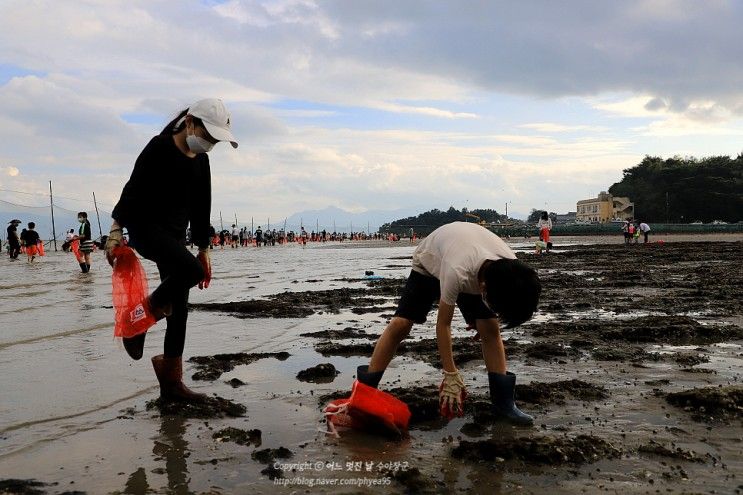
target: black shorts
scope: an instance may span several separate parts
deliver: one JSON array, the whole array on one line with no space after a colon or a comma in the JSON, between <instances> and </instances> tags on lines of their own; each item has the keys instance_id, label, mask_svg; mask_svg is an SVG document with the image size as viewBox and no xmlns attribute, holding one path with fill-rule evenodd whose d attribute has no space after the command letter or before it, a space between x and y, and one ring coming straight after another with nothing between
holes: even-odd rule
<instances>
[{"instance_id":1,"label":"black shorts","mask_svg":"<svg viewBox=\"0 0 743 495\"><path fill-rule=\"evenodd\" d=\"M440 281L434 277L424 275L416 271L412 270L404 288L396 311L394 316L405 318L416 323L424 323L434 304L440 300ZM456 304L468 325L474 327L477 319L488 319L497 318L497 315L487 308L483 302L481 295L459 293Z\"/></svg>"}]
</instances>

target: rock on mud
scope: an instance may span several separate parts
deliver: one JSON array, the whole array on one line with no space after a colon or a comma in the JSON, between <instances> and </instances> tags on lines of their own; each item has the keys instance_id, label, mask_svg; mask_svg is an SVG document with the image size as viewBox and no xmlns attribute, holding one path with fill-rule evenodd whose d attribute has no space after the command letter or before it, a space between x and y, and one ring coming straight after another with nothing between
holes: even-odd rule
<instances>
[{"instance_id":1,"label":"rock on mud","mask_svg":"<svg viewBox=\"0 0 743 495\"><path fill-rule=\"evenodd\" d=\"M451 451L452 457L473 462L491 462L501 459L505 462L518 464L545 465L558 465L565 464L578 465L592 463L601 459L619 457L620 451L607 442L598 437L590 435L580 435L575 437L553 437L543 436L508 438L496 438L479 441L463 441Z\"/></svg>"},{"instance_id":2,"label":"rock on mud","mask_svg":"<svg viewBox=\"0 0 743 495\"><path fill-rule=\"evenodd\" d=\"M299 372L297 375L297 379L304 382L321 383L331 383L340 372L330 363L322 363L312 367L308 368Z\"/></svg>"}]
</instances>

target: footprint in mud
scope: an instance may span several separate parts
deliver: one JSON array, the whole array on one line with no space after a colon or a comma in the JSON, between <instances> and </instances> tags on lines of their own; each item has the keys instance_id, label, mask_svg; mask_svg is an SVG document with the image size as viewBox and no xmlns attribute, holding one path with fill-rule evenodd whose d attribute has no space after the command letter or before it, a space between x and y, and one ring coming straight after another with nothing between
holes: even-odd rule
<instances>
[{"instance_id":1,"label":"footprint in mud","mask_svg":"<svg viewBox=\"0 0 743 495\"><path fill-rule=\"evenodd\" d=\"M298 372L297 379L304 382L319 383L331 383L340 372L330 363L322 363Z\"/></svg>"},{"instance_id":2,"label":"footprint in mud","mask_svg":"<svg viewBox=\"0 0 743 495\"><path fill-rule=\"evenodd\" d=\"M620 456L621 452L603 439L592 435L579 435L574 437L531 436L504 438L495 438L479 441L462 441L452 449L451 456L455 458L476 463L485 462L504 462L514 467L521 465L547 465L552 466L565 464L576 465L592 463L601 459L616 458Z\"/></svg>"},{"instance_id":3,"label":"footprint in mud","mask_svg":"<svg viewBox=\"0 0 743 495\"><path fill-rule=\"evenodd\" d=\"M173 416L185 418L190 418L205 419L231 417L241 417L245 415L247 408L243 405L224 398L215 396L216 397L208 397L202 402L187 402L171 401L160 398L151 400L146 403L146 407L147 411L155 409L159 411L162 416Z\"/></svg>"}]
</instances>

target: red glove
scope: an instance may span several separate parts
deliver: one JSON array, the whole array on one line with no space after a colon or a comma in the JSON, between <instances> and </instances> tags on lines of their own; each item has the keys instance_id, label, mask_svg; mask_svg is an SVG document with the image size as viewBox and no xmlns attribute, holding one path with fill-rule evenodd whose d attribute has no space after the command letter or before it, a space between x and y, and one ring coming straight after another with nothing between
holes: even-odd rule
<instances>
[{"instance_id":1,"label":"red glove","mask_svg":"<svg viewBox=\"0 0 743 495\"><path fill-rule=\"evenodd\" d=\"M450 420L457 416L462 417L464 414L464 403L466 396L466 392L464 383L458 371L450 372L444 371L444 378L440 386L440 414L444 417Z\"/></svg>"},{"instance_id":2,"label":"red glove","mask_svg":"<svg viewBox=\"0 0 743 495\"><path fill-rule=\"evenodd\" d=\"M200 248L197 258L201 264L205 274L204 279L198 283L199 290L200 289L208 288L212 277L212 272L209 253L208 248L202 251Z\"/></svg>"}]
</instances>

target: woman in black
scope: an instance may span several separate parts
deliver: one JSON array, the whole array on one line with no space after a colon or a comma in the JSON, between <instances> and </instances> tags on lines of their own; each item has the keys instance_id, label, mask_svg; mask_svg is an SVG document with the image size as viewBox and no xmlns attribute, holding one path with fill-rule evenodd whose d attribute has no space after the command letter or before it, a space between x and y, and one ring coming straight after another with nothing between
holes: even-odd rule
<instances>
[{"instance_id":1,"label":"woman in black","mask_svg":"<svg viewBox=\"0 0 743 495\"><path fill-rule=\"evenodd\" d=\"M20 253L21 246L17 231L17 225L20 224L20 220L15 219L10 221L7 230L7 234L8 250L9 256L11 261L16 261Z\"/></svg>"},{"instance_id":2,"label":"woman in black","mask_svg":"<svg viewBox=\"0 0 743 495\"><path fill-rule=\"evenodd\" d=\"M160 385L161 398L194 401L202 400L206 395L193 392L182 383L182 354L184 348L189 290L196 285L201 289L209 286L211 271L209 255L209 238L211 195L210 165L207 154L218 141L229 141L236 149L237 143L231 131L230 116L220 99L204 99L184 110L148 143L137 159L132 173L112 214L114 221L105 247L109 262L113 262L113 249L122 244L122 231L125 226L129 234L129 244L143 257L155 262L160 273L161 283L145 302L145 306L156 319L167 318L167 325L163 354L153 357L152 363ZM129 355L136 360L142 358L145 333L135 337L123 339L124 346ZM185 233L190 224L193 242L200 248L196 258L185 247Z\"/></svg>"},{"instance_id":3,"label":"woman in black","mask_svg":"<svg viewBox=\"0 0 743 495\"><path fill-rule=\"evenodd\" d=\"M86 212L78 212L77 218L80 225L77 237L79 241L79 249L80 257L78 261L82 272L87 274L90 270L90 255L94 248L92 237L91 226L88 220Z\"/></svg>"}]
</instances>

